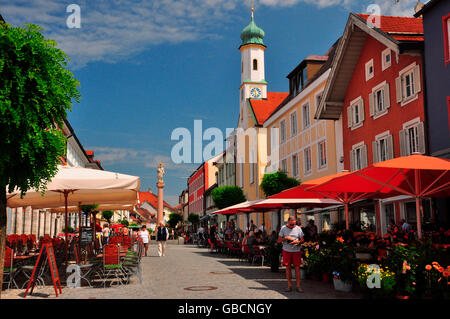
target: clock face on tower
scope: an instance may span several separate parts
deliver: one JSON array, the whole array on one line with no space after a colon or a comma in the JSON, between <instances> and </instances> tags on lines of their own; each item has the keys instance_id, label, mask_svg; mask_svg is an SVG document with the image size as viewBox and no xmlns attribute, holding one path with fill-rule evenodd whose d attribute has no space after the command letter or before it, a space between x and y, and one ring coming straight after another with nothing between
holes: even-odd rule
<instances>
[{"instance_id":1,"label":"clock face on tower","mask_svg":"<svg viewBox=\"0 0 450 319\"><path fill-rule=\"evenodd\" d=\"M262 92L260 88L255 87L250 90L250 94L252 98L257 98L261 97Z\"/></svg>"}]
</instances>

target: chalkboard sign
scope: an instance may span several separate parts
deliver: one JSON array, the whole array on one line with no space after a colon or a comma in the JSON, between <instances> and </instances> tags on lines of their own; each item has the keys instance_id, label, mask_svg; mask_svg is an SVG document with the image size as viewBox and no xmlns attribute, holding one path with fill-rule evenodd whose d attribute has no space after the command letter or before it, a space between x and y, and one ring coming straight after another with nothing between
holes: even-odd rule
<instances>
[{"instance_id":1,"label":"chalkboard sign","mask_svg":"<svg viewBox=\"0 0 450 319\"><path fill-rule=\"evenodd\" d=\"M94 236L94 232L92 227L82 227L81 230L80 244L86 244L92 242L93 242Z\"/></svg>"},{"instance_id":2,"label":"chalkboard sign","mask_svg":"<svg viewBox=\"0 0 450 319\"><path fill-rule=\"evenodd\" d=\"M41 257L45 251L47 254L47 259L50 270L55 291L57 298L58 296L58 286L59 288L59 292L62 293L60 280L58 270L56 264L55 256L53 247L51 243L46 243L42 245L42 246L34 268L24 295L24 299L27 295L28 291L31 287L31 293L32 293L36 284L37 280L35 277L37 271L39 267L46 267L47 263L43 262L40 265Z\"/></svg>"}]
</instances>

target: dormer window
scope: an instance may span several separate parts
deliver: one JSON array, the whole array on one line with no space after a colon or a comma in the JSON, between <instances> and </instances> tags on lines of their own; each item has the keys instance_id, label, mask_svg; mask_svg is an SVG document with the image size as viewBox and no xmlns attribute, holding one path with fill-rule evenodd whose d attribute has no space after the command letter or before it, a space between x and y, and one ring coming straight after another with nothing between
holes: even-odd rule
<instances>
[{"instance_id":1,"label":"dormer window","mask_svg":"<svg viewBox=\"0 0 450 319\"><path fill-rule=\"evenodd\" d=\"M298 94L301 90L302 91L306 84L307 80L307 71L305 67L291 78L291 92L294 96Z\"/></svg>"},{"instance_id":2,"label":"dormer window","mask_svg":"<svg viewBox=\"0 0 450 319\"><path fill-rule=\"evenodd\" d=\"M254 59L253 62L253 70L256 70L254 71L258 70L258 64L257 59Z\"/></svg>"}]
</instances>

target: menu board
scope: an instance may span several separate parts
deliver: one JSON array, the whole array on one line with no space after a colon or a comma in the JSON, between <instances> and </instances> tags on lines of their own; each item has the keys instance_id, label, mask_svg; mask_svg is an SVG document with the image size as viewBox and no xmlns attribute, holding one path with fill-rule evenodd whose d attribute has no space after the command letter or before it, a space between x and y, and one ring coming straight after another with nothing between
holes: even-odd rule
<instances>
[{"instance_id":1,"label":"menu board","mask_svg":"<svg viewBox=\"0 0 450 319\"><path fill-rule=\"evenodd\" d=\"M92 227L82 227L81 230L80 244L86 244L94 241L94 231Z\"/></svg>"},{"instance_id":2,"label":"menu board","mask_svg":"<svg viewBox=\"0 0 450 319\"><path fill-rule=\"evenodd\" d=\"M42 255L47 253L48 266L49 266L55 292L58 298L58 287L61 294L61 286L58 269L56 263L54 251L53 247L51 243L47 243L42 245L41 249L34 268L31 276L29 280L27 288L24 295L24 299L26 297L30 288L32 293L37 281L36 274L40 272L39 269L41 267L46 267L47 263L43 262L40 263L42 256L44 261L46 257Z\"/></svg>"}]
</instances>

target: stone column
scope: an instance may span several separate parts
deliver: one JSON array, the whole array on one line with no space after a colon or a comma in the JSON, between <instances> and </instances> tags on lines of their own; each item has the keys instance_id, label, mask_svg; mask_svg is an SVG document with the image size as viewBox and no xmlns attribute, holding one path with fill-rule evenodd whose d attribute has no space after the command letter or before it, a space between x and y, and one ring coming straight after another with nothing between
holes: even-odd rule
<instances>
[{"instance_id":1,"label":"stone column","mask_svg":"<svg viewBox=\"0 0 450 319\"><path fill-rule=\"evenodd\" d=\"M157 219L158 225L164 222L163 202L163 189L165 185L163 181L158 181L156 185L157 185L158 191L158 196Z\"/></svg>"},{"instance_id":2,"label":"stone column","mask_svg":"<svg viewBox=\"0 0 450 319\"><path fill-rule=\"evenodd\" d=\"M11 217L10 230L10 234L15 234L16 230L16 220L17 210L18 209L15 208L11 209Z\"/></svg>"},{"instance_id":3,"label":"stone column","mask_svg":"<svg viewBox=\"0 0 450 319\"><path fill-rule=\"evenodd\" d=\"M22 207L18 207L16 213L16 234L20 235L23 234L23 222L24 224L23 215L23 209Z\"/></svg>"},{"instance_id":4,"label":"stone column","mask_svg":"<svg viewBox=\"0 0 450 319\"><path fill-rule=\"evenodd\" d=\"M41 237L43 237L45 232L45 211L40 211L39 214L39 233L38 238Z\"/></svg>"},{"instance_id":5,"label":"stone column","mask_svg":"<svg viewBox=\"0 0 450 319\"><path fill-rule=\"evenodd\" d=\"M32 220L32 215L31 217L32 212L32 208L29 206L24 208L24 234L31 234Z\"/></svg>"},{"instance_id":6,"label":"stone column","mask_svg":"<svg viewBox=\"0 0 450 319\"><path fill-rule=\"evenodd\" d=\"M7 210L7 229L6 234L8 237L11 233L12 215L12 209L8 207L6 208Z\"/></svg>"},{"instance_id":7,"label":"stone column","mask_svg":"<svg viewBox=\"0 0 450 319\"><path fill-rule=\"evenodd\" d=\"M49 234L50 236L51 222L51 213L47 211L45 211L45 223L44 234Z\"/></svg>"},{"instance_id":8,"label":"stone column","mask_svg":"<svg viewBox=\"0 0 450 319\"><path fill-rule=\"evenodd\" d=\"M314 215L314 222L317 228L319 233L320 233L322 229L321 224L321 214L320 212L316 212ZM330 219L331 221L331 216Z\"/></svg>"},{"instance_id":9,"label":"stone column","mask_svg":"<svg viewBox=\"0 0 450 319\"><path fill-rule=\"evenodd\" d=\"M32 228L31 233L37 236L38 236L39 228L39 217L40 213L39 210L33 210L32 213Z\"/></svg>"}]
</instances>

